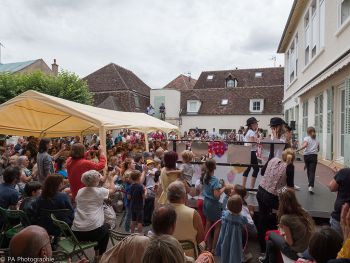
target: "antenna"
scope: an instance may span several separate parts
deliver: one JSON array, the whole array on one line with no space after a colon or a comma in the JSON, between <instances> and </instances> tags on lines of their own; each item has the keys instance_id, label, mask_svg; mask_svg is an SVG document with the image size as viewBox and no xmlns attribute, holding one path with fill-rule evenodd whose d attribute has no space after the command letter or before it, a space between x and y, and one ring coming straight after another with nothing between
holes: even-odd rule
<instances>
[{"instance_id":1,"label":"antenna","mask_svg":"<svg viewBox=\"0 0 350 263\"><path fill-rule=\"evenodd\" d=\"M274 67L276 67L276 56L273 56L269 59L272 60L274 61Z\"/></svg>"},{"instance_id":2,"label":"antenna","mask_svg":"<svg viewBox=\"0 0 350 263\"><path fill-rule=\"evenodd\" d=\"M1 50L2 46L4 49L5 47L0 41L0 65L1 63Z\"/></svg>"}]
</instances>

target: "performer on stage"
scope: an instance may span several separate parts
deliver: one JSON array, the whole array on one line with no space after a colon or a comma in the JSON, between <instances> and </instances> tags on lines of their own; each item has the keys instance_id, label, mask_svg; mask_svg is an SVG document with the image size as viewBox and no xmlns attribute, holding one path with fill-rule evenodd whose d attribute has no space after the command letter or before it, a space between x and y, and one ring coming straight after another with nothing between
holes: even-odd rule
<instances>
[{"instance_id":1,"label":"performer on stage","mask_svg":"<svg viewBox=\"0 0 350 263\"><path fill-rule=\"evenodd\" d=\"M316 132L314 127L308 127L307 132L308 136L304 138L304 141L302 146L298 151L304 150L304 157L305 167L307 171L308 181L308 192L313 193L315 177L315 173L317 164L317 158L319 150L319 144L316 140Z\"/></svg>"},{"instance_id":2,"label":"performer on stage","mask_svg":"<svg viewBox=\"0 0 350 263\"><path fill-rule=\"evenodd\" d=\"M258 129L258 121L253 117L252 117L248 119L246 124L247 128L246 132L244 134L244 141L247 142L256 142L252 144L251 153L251 165L258 165L258 161L256 153L257 149L257 145L258 135L257 133ZM253 172L250 185L250 187L252 190L255 186L256 179L258 175L259 171L259 167L257 166L248 166L244 173L243 174L243 178L242 185L246 188L247 178L252 167L253 167Z\"/></svg>"}]
</instances>

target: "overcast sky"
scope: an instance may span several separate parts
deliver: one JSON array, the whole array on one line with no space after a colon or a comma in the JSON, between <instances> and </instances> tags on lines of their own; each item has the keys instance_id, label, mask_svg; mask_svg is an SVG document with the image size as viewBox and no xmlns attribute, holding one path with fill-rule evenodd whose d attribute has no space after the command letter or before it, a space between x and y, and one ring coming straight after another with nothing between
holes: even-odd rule
<instances>
[{"instance_id":1,"label":"overcast sky","mask_svg":"<svg viewBox=\"0 0 350 263\"><path fill-rule=\"evenodd\" d=\"M74 72L83 77L111 62L131 70L152 88L161 88L180 74L191 72L193 78L197 78L202 71L273 66L272 56L276 55L276 50L291 8L293 0L119 0L0 0L0 41L5 47L2 51L2 63L43 58L49 65L55 57L61 68ZM283 56L277 54L277 65L283 64Z\"/></svg>"}]
</instances>

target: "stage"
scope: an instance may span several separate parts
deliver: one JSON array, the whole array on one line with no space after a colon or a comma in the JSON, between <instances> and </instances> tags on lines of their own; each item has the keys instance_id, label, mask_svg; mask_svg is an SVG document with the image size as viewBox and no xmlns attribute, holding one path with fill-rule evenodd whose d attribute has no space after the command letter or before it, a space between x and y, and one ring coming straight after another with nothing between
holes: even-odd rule
<instances>
[{"instance_id":1,"label":"stage","mask_svg":"<svg viewBox=\"0 0 350 263\"><path fill-rule=\"evenodd\" d=\"M336 193L331 193L327 186L333 177L334 173L330 168L319 163L316 170L316 177L314 190L314 194L310 194L308 191L308 184L306 175L306 171L303 171L304 163L299 161L295 162L295 185L299 186L300 190L296 192L298 200L301 204L313 217L320 218L329 218L333 208L336 197ZM232 169L232 167L218 165L214 175L220 179L224 179L227 183L229 177L227 176ZM255 194L250 193L247 199L247 203L253 205L258 212L258 206ZM242 184L242 173L237 173L234 177L233 183ZM259 173L255 188L258 187L261 177ZM247 185L249 188L251 176L249 174Z\"/></svg>"}]
</instances>

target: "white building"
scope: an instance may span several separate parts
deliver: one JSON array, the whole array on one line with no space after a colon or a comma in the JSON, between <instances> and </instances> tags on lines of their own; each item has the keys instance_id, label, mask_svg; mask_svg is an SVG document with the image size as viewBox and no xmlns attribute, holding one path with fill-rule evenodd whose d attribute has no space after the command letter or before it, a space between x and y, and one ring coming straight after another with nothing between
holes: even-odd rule
<instances>
[{"instance_id":1,"label":"white building","mask_svg":"<svg viewBox=\"0 0 350 263\"><path fill-rule=\"evenodd\" d=\"M326 162L334 162L340 165L350 166L350 31L350 0L311 0L301 1L295 0L286 25L277 52L285 54L284 98L283 102L286 121L295 120L300 141L305 136L307 127L314 126L317 132L317 136L321 146L320 155L321 159Z\"/></svg>"},{"instance_id":2,"label":"white building","mask_svg":"<svg viewBox=\"0 0 350 263\"><path fill-rule=\"evenodd\" d=\"M193 87L180 88L177 86L172 87L168 85L164 89L151 91L151 104L155 105L156 111L161 102L165 102L165 106L167 110L166 120L180 126L181 133L196 128L206 130L212 132L215 127L215 132L221 133L235 129L237 130L246 124L247 119L254 116L259 120L259 128L268 129L269 120L273 117L282 117L283 79L283 67L276 68L242 69L219 71L210 71L202 72L199 78ZM176 124L172 121L178 119Z\"/></svg>"}]
</instances>

